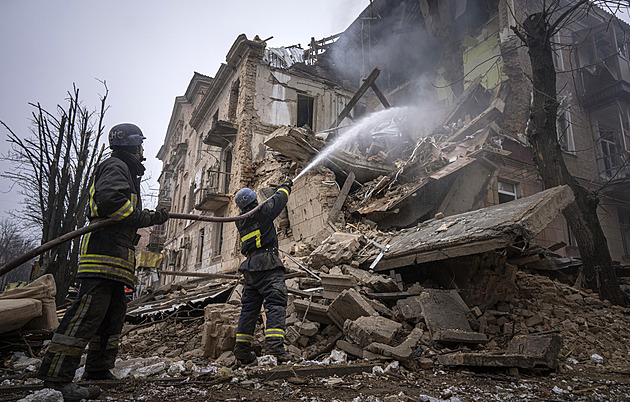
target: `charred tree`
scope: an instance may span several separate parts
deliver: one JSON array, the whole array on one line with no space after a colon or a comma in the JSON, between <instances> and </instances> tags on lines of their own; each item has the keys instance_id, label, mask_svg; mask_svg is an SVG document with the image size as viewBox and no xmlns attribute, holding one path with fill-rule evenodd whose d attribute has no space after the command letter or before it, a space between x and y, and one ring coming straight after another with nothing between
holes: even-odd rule
<instances>
[{"instance_id":1,"label":"charred tree","mask_svg":"<svg viewBox=\"0 0 630 402\"><path fill-rule=\"evenodd\" d=\"M17 258L36 247L36 240L21 228L19 224L14 220L7 218L2 218L0 221L0 264L4 264ZM32 265L32 261L27 261L12 271L0 276L0 292L2 292L8 284L19 282L29 282Z\"/></svg>"},{"instance_id":2,"label":"charred tree","mask_svg":"<svg viewBox=\"0 0 630 402\"><path fill-rule=\"evenodd\" d=\"M581 0L563 13L555 16L552 8L547 8L542 11L528 16L520 27L512 27L513 31L527 46L532 68L533 93L528 126L526 132L529 141L533 148L533 158L546 189L567 183L573 191L576 200L564 210L563 214L576 238L582 262L586 285L599 292L600 297L618 305L626 305L627 301L620 287L617 279L605 236L600 224L597 212L599 200L594 192L584 187L571 175L566 166L558 140L556 123L559 104L557 97L556 77L551 40L559 26L588 2Z\"/></svg>"},{"instance_id":3,"label":"charred tree","mask_svg":"<svg viewBox=\"0 0 630 402\"><path fill-rule=\"evenodd\" d=\"M98 112L93 112L82 106L79 96L79 89L75 87L69 94L67 107L58 106L56 115L45 110L38 104L31 104L35 109L30 137L22 138L15 133L4 123L0 122L8 131L8 141L11 145L11 150L1 157L13 163L15 169L3 173L2 176L10 179L20 186L20 194L24 196L23 207L20 216L32 225L41 228L41 245L85 225L90 181L95 167L102 158L104 147L99 144L103 131L103 120L106 110L107 87L105 85L105 95L100 98L101 102ZM41 268L32 275L37 276L49 273L54 275L57 287L57 304L61 303L65 298L69 285L73 282L78 263L79 238L71 242L67 242L43 254L36 265Z\"/></svg>"}]
</instances>

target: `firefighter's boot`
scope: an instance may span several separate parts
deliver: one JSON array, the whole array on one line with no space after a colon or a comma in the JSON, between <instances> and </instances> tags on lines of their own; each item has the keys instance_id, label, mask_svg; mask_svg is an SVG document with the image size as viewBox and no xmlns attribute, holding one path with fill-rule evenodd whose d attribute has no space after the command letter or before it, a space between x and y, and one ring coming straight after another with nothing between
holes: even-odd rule
<instances>
[{"instance_id":1,"label":"firefighter's boot","mask_svg":"<svg viewBox=\"0 0 630 402\"><path fill-rule=\"evenodd\" d=\"M252 363L256 359L256 355L251 345L251 344L241 342L237 342L234 348L233 352L237 360L242 364L247 364Z\"/></svg>"},{"instance_id":2,"label":"firefighter's boot","mask_svg":"<svg viewBox=\"0 0 630 402\"><path fill-rule=\"evenodd\" d=\"M100 388L96 386L84 387L72 382L67 383L63 382L56 382L44 381L44 387L54 389L62 393L65 402L77 402L84 399L88 400L97 398L102 392Z\"/></svg>"}]
</instances>

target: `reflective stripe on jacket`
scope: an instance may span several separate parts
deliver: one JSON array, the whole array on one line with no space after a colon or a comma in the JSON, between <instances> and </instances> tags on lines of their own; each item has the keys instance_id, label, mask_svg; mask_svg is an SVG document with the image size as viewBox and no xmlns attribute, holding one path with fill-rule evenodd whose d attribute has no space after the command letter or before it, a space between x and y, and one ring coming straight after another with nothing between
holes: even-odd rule
<instances>
[{"instance_id":1,"label":"reflective stripe on jacket","mask_svg":"<svg viewBox=\"0 0 630 402\"><path fill-rule=\"evenodd\" d=\"M109 218L119 222L111 226L84 235L81 244L77 278L103 278L119 281L131 287L135 286L137 279L135 275L135 243L139 219L142 212L142 208L140 196L140 181L138 176L132 173L128 164L114 155L103 162L96 170L94 180L90 189L89 212L89 219L93 222Z\"/></svg>"},{"instance_id":2,"label":"reflective stripe on jacket","mask_svg":"<svg viewBox=\"0 0 630 402\"><path fill-rule=\"evenodd\" d=\"M273 221L281 212L288 200L291 189L286 186L279 186L275 193L259 211L250 217L236 222L241 241L241 253L249 257L241 265L238 270L255 271L269 270L284 266L278 256L278 242L276 230Z\"/></svg>"}]
</instances>

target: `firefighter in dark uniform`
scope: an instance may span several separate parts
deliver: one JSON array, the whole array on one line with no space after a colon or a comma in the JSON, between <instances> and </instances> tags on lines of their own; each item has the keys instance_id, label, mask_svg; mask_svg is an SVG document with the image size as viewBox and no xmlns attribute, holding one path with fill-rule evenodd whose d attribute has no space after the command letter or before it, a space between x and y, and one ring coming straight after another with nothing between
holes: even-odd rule
<instances>
[{"instance_id":1,"label":"firefighter in dark uniform","mask_svg":"<svg viewBox=\"0 0 630 402\"><path fill-rule=\"evenodd\" d=\"M287 288L285 282L285 268L278 254L278 242L276 230L273 222L286 205L293 182L287 179L276 191L263 207L250 217L236 222L241 240L241 253L247 257L238 269L244 276L244 287L242 297L242 308L238 324L234 354L238 361L244 364L252 363L256 357L252 347L253 338L257 320L263 303L266 310L265 353L276 356L279 362L289 361L290 357L284 350L285 324L285 314L287 302ZM236 193L235 202L244 214L258 206L256 193L248 188L243 188Z\"/></svg>"},{"instance_id":2,"label":"firefighter in dark uniform","mask_svg":"<svg viewBox=\"0 0 630 402\"><path fill-rule=\"evenodd\" d=\"M97 380L116 379L110 370L114 365L127 307L125 288L135 286L137 279L135 275L135 246L139 239L136 229L164 223L168 218L168 210L154 212L143 210L140 195L140 178L145 171L142 142L145 138L136 124L124 123L112 127L109 133L109 144L113 154L96 168L94 179L91 185L88 215L91 223L110 218L117 222L112 225L84 235L81 242L77 276L81 281L79 297L67 311L54 334L37 376L44 380L44 385L61 391L66 401L96 398L101 390L97 387L82 387L72 382L86 344L88 348L84 380Z\"/></svg>"}]
</instances>

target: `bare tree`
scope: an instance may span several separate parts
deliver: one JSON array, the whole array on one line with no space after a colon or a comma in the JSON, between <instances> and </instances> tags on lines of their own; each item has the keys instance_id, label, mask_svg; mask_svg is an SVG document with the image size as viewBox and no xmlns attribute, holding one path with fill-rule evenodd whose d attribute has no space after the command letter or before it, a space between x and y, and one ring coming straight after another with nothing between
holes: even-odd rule
<instances>
[{"instance_id":1,"label":"bare tree","mask_svg":"<svg viewBox=\"0 0 630 402\"><path fill-rule=\"evenodd\" d=\"M0 220L0 265L4 264L11 261L35 247L36 240L28 235L15 221L8 218L4 218ZM7 284L17 282L28 282L31 276L32 260L21 265L10 272L0 277L0 292L5 288Z\"/></svg>"},{"instance_id":2,"label":"bare tree","mask_svg":"<svg viewBox=\"0 0 630 402\"><path fill-rule=\"evenodd\" d=\"M40 104L31 104L35 109L30 137L24 138L12 131L4 122L0 122L8 131L8 138L11 148L2 158L13 163L14 169L3 173L2 177L8 178L20 186L20 194L24 196L22 217L32 224L41 228L41 240L42 244L85 225L86 221L86 209L89 198L89 186L95 167L103 157L104 147L100 142L103 131L103 119L106 111L107 87L104 81L105 95L100 96L100 106L97 112L90 111L81 104L78 87L73 86L73 91L68 93L66 109L58 104L56 114L50 113L42 108ZM57 288L57 301L61 302L76 273L80 238L64 243L41 256L39 262L40 269L35 276L50 273L55 276Z\"/></svg>"},{"instance_id":3,"label":"bare tree","mask_svg":"<svg viewBox=\"0 0 630 402\"><path fill-rule=\"evenodd\" d=\"M517 27L511 28L527 47L532 67L533 95L526 135L533 148L533 158L546 188L567 184L573 191L576 200L566 208L563 213L576 237L582 261L586 284L593 289L599 291L600 297L619 305L626 305L626 299L619 286L605 236L599 221L597 211L599 200L596 193L584 187L568 171L558 141L556 122L559 104L557 95L556 72L553 61L552 39L558 30L594 11L597 4L615 12L628 7L627 1L603 1L593 2L585 0L570 3L558 0L544 1L542 10L531 14Z\"/></svg>"}]
</instances>

